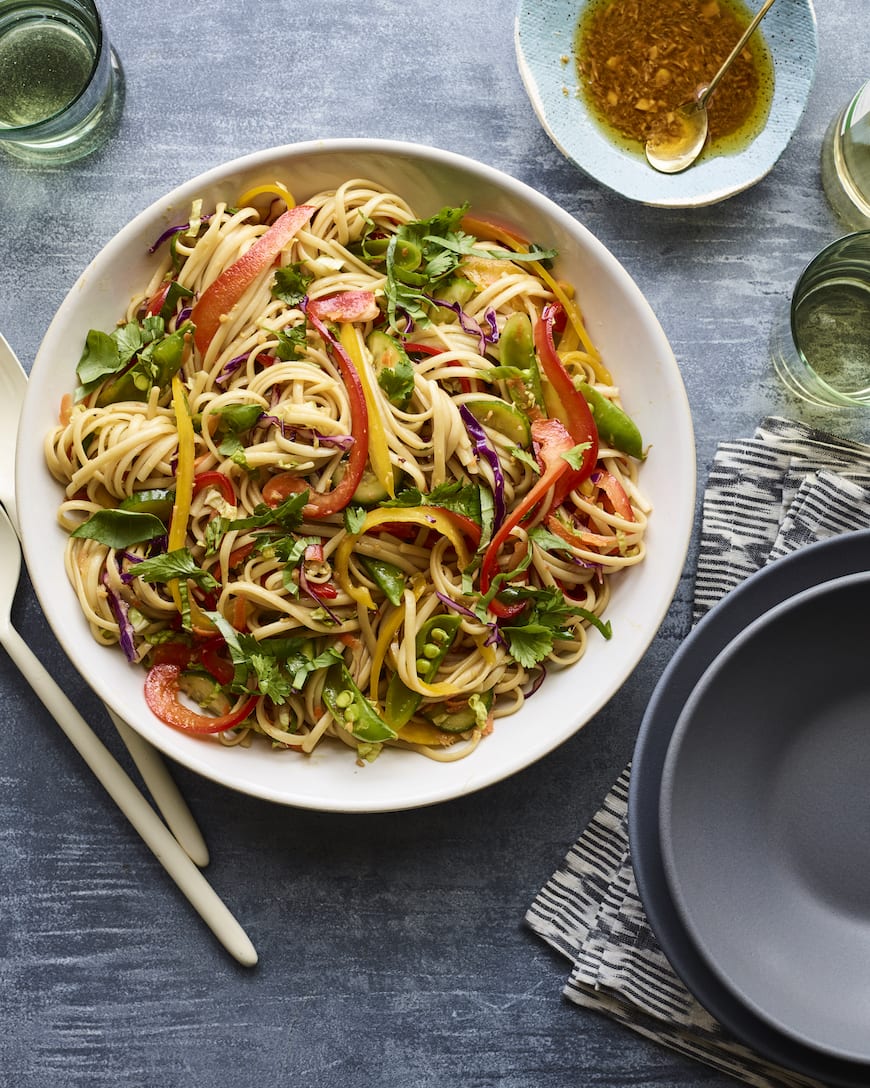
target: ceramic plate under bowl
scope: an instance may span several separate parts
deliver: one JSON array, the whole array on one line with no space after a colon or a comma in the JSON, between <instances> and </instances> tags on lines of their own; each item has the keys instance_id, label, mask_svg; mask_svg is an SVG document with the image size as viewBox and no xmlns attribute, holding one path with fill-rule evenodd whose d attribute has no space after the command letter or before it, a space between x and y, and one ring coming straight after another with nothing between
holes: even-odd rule
<instances>
[{"instance_id":1,"label":"ceramic plate under bowl","mask_svg":"<svg viewBox=\"0 0 870 1088\"><path fill-rule=\"evenodd\" d=\"M710 664L688 699L677 721L664 765L660 799L661 848L670 889L687 931L720 980L758 1015L792 1038L842 1060L870 1062L870 870L867 863L870 802L866 784L870 770L870 675L866 667L866 617L870 608L870 574L861 572L806 590L759 617Z\"/></svg>"},{"instance_id":2,"label":"ceramic plate under bowl","mask_svg":"<svg viewBox=\"0 0 870 1088\"><path fill-rule=\"evenodd\" d=\"M812 84L818 51L816 20L811 0L790 0L773 5L760 26L775 64L775 89L768 122L760 135L740 152L705 157L682 174L664 175L649 167L641 153L624 150L609 138L588 110L578 79L574 55L574 39L579 19L592 0L520 0L515 25L515 43L520 73L535 111L546 132L563 154L600 183L632 200L661 207L695 207L716 203L748 188L766 176L785 149L802 116ZM749 0L748 7L757 12L761 0Z\"/></svg>"},{"instance_id":3,"label":"ceramic plate under bowl","mask_svg":"<svg viewBox=\"0 0 870 1088\"><path fill-rule=\"evenodd\" d=\"M48 329L33 367L19 435L18 479L19 509L28 567L46 616L73 662L99 695L155 746L193 770L233 788L275 801L329 811L389 811L439 802L474 791L517 772L561 744L594 715L621 687L648 647L667 611L683 567L694 514L695 454L690 412L678 367L664 333L641 292L612 254L582 225L540 193L487 166L448 152L400 142L349 139L321 141L267 150L220 166L171 192L136 217L97 256L70 291ZM119 649L102 647L94 642L64 571L65 536L55 518L62 491L44 466L43 439L56 422L60 396L75 386L75 368L89 328L111 330L131 299L151 278L155 261L147 249L170 224L187 221L193 199L234 201L247 187L284 179L298 200L353 178L367 178L400 193L422 217L468 200L474 211L517 226L523 235L558 251L556 274L575 284L587 328L620 385L625 406L637 422L651 452L639 471L640 485L652 505L645 560L615 580L607 614L613 629L612 639L592 638L579 665L551 675L520 712L503 720L468 759L439 764L413 753L386 749L372 764L357 767L353 752L340 743L320 744L309 758L256 743L246 750L184 735L160 723L148 709L143 696L143 671L128 665Z\"/></svg>"},{"instance_id":4,"label":"ceramic plate under bowl","mask_svg":"<svg viewBox=\"0 0 870 1088\"><path fill-rule=\"evenodd\" d=\"M866 570L870 531L857 531L811 544L758 570L728 594L704 616L677 651L663 673L647 706L632 756L628 813L632 865L647 918L673 969L706 1010L731 1033L768 1060L840 1088L868 1088L867 1066L836 1059L795 1041L758 1016L721 982L691 940L677 911L665 873L659 833L659 805L662 770L677 719L691 691L712 659L757 617L788 598L814 585Z\"/></svg>"}]
</instances>

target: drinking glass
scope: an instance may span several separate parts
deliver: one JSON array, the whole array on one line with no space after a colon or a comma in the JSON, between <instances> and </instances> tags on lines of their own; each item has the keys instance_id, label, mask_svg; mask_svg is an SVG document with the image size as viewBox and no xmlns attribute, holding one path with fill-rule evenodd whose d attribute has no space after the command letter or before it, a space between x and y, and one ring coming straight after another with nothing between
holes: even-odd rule
<instances>
[{"instance_id":1,"label":"drinking glass","mask_svg":"<svg viewBox=\"0 0 870 1088\"><path fill-rule=\"evenodd\" d=\"M122 68L110 45L100 14L92 0L0 0L0 148L22 159L50 164L72 161L97 149L117 127L123 103L124 85Z\"/></svg>"},{"instance_id":2,"label":"drinking glass","mask_svg":"<svg viewBox=\"0 0 870 1088\"><path fill-rule=\"evenodd\" d=\"M774 327L772 339L773 364L780 378L789 390L809 402L823 407L864 408L870 406L870 234L869 230L852 233L836 240L813 258L799 277L790 300Z\"/></svg>"}]
</instances>

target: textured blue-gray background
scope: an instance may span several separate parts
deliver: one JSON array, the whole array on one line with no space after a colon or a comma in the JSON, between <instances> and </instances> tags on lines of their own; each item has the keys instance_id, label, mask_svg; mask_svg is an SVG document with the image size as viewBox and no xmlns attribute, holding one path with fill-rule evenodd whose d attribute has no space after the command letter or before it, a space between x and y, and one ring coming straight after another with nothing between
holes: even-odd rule
<instances>
[{"instance_id":1,"label":"textured blue-gray background","mask_svg":"<svg viewBox=\"0 0 870 1088\"><path fill-rule=\"evenodd\" d=\"M212 847L210 879L244 923L260 951L260 967L249 972L230 961L88 773L4 655L0 656L2 746L0 808L0 1086L18 1088L300 1085L337 1086L668 1086L720 1088L731 1082L559 997L568 966L522 927L523 913L629 759L640 718L657 678L688 629L694 549L671 613L634 676L596 719L555 753L507 782L432 810L360 818L292 811L240 796L177 769L177 777ZM365 135L416 140L471 155L530 183L568 209L610 247L645 291L678 356L693 409L701 485L717 441L747 435L764 413L795 413L771 372L765 345L773 316L807 258L839 232L821 191L817 156L827 121L865 78L870 33L849 0L819 3L820 61L807 113L776 169L755 189L714 207L689 213L637 207L602 189L562 158L539 127L516 72L512 35L513 7L502 0L371 0L367 2L268 0L249 5L102 0L110 31L126 70L127 98L121 130L105 150L67 168L37 169L0 157L0 328L28 369L52 313L89 259L128 219L177 183L238 154L304 138ZM128 762L113 730L55 645L26 583L17 598L15 620L121 760ZM858 436L863 424L822 419Z\"/></svg>"}]
</instances>

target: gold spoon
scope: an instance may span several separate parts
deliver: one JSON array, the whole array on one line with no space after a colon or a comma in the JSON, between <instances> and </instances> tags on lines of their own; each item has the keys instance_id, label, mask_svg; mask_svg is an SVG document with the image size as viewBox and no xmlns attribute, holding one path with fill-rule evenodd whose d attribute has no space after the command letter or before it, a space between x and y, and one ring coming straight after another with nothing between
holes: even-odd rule
<instances>
[{"instance_id":1,"label":"gold spoon","mask_svg":"<svg viewBox=\"0 0 870 1088\"><path fill-rule=\"evenodd\" d=\"M645 146L646 157L651 166L662 173L678 173L692 165L702 150L707 139L708 129L707 101L732 63L740 53L775 0L766 0L709 84L700 87L692 100L670 111L656 122Z\"/></svg>"}]
</instances>

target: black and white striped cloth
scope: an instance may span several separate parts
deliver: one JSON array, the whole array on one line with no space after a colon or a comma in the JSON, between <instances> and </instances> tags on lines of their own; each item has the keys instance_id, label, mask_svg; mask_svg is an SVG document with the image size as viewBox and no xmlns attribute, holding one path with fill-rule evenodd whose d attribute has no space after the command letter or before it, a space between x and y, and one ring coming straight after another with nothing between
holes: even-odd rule
<instances>
[{"instance_id":1,"label":"black and white striped cloth","mask_svg":"<svg viewBox=\"0 0 870 1088\"><path fill-rule=\"evenodd\" d=\"M641 1034L698 1059L759 1088L823 1088L819 1082L775 1066L734 1039L695 1000L671 968L647 922L632 870L627 825L629 767L620 776L591 822L529 908L525 919L530 928L572 961L573 968L563 992L573 1003L608 1014ZM791 421L773 417L764 420L751 439L720 444L705 488L693 616L695 623L727 592L762 566L811 542L870 525L870 446L847 441Z\"/></svg>"}]
</instances>

